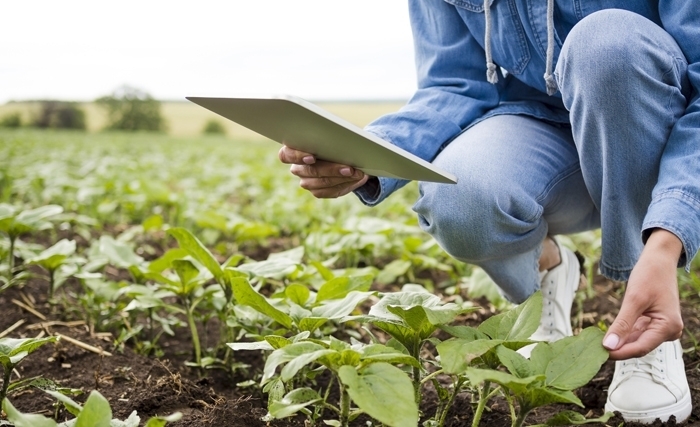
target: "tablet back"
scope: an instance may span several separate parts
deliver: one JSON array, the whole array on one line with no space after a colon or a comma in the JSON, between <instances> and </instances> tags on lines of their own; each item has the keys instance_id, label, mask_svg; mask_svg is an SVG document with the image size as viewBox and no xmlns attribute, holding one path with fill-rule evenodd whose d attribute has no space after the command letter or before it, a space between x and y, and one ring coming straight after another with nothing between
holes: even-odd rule
<instances>
[{"instance_id":1,"label":"tablet back","mask_svg":"<svg viewBox=\"0 0 700 427\"><path fill-rule=\"evenodd\" d=\"M277 97L247 98L224 98L186 97L191 101L281 144L316 155L320 159L355 167L370 175L432 182L455 183L456 179L452 174L440 170L424 160L383 140L307 101L291 96Z\"/></svg>"}]
</instances>

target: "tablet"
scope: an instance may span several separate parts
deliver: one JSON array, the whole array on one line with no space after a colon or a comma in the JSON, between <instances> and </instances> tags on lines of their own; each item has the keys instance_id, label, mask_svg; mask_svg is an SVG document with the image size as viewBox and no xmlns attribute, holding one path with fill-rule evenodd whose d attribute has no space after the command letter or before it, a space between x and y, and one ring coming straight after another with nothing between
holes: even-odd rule
<instances>
[{"instance_id":1,"label":"tablet","mask_svg":"<svg viewBox=\"0 0 700 427\"><path fill-rule=\"evenodd\" d=\"M348 122L309 102L299 98L287 95L283 96L232 98L186 97L191 101L272 140L298 150L313 154L320 159L354 167L370 175L411 180L447 183L456 183L456 177L448 172L440 170L428 162Z\"/></svg>"}]
</instances>

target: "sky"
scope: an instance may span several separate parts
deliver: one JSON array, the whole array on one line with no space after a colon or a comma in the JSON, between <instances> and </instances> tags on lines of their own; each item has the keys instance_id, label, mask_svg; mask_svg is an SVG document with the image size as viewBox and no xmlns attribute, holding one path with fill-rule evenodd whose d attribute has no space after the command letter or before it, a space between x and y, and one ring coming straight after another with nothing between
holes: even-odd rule
<instances>
[{"instance_id":1,"label":"sky","mask_svg":"<svg viewBox=\"0 0 700 427\"><path fill-rule=\"evenodd\" d=\"M289 94L312 100L406 100L415 89L415 73L406 0L201 0L193 1L169 0L2 0L3 23L0 27L0 105L12 100L51 99L88 101L111 93L119 86L128 85L145 91L158 99L175 100L190 96L230 96L256 94Z\"/></svg>"}]
</instances>

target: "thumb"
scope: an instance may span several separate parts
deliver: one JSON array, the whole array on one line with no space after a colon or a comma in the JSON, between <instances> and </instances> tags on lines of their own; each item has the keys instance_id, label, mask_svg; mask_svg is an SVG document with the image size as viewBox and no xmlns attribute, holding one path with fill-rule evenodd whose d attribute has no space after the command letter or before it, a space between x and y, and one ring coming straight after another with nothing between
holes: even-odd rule
<instances>
[{"instance_id":1,"label":"thumb","mask_svg":"<svg viewBox=\"0 0 700 427\"><path fill-rule=\"evenodd\" d=\"M631 304L626 304L624 299L619 313L608 330L603 340L603 346L607 349L611 351L617 350L626 342L633 330L634 325L641 314L641 311L633 308Z\"/></svg>"}]
</instances>

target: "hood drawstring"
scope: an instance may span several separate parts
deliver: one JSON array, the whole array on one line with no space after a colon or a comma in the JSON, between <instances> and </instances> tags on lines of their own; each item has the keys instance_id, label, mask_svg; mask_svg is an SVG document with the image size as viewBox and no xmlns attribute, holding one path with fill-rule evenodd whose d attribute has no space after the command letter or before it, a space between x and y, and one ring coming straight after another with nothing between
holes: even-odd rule
<instances>
[{"instance_id":1,"label":"hood drawstring","mask_svg":"<svg viewBox=\"0 0 700 427\"><path fill-rule=\"evenodd\" d=\"M497 66L493 62L491 47L491 34L492 30L491 25L492 24L491 17L491 13L489 0L484 0L485 28L485 51L487 70L487 81L492 84L494 84L498 82Z\"/></svg>"},{"instance_id":2,"label":"hood drawstring","mask_svg":"<svg viewBox=\"0 0 700 427\"><path fill-rule=\"evenodd\" d=\"M556 93L558 89L557 84L552 74L553 68L554 47L555 43L554 36L554 0L548 0L547 5L547 39L546 62L546 67L544 77L546 85L547 94L551 96Z\"/></svg>"},{"instance_id":3,"label":"hood drawstring","mask_svg":"<svg viewBox=\"0 0 700 427\"><path fill-rule=\"evenodd\" d=\"M553 95L559 89L553 75L554 49L555 42L554 35L554 0L547 0L547 14L546 18L547 28L547 39L546 64L544 78L548 95ZM485 28L485 54L487 70L487 82L494 84L498 82L497 66L493 61L491 47L492 19L491 19L490 0L484 0Z\"/></svg>"}]
</instances>

